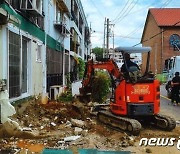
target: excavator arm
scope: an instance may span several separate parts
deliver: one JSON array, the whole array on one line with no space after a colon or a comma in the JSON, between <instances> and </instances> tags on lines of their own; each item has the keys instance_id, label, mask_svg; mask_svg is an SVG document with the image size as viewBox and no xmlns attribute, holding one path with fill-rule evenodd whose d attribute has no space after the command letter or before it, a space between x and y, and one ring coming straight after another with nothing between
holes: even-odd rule
<instances>
[{"instance_id":1,"label":"excavator arm","mask_svg":"<svg viewBox=\"0 0 180 154\"><path fill-rule=\"evenodd\" d=\"M82 88L80 88L80 93L84 95L91 92L91 85L92 79L94 76L94 70L96 69L107 70L111 77L112 83L116 81L114 80L122 80L123 78L123 76L121 72L120 72L118 67L116 63L111 59L104 59L100 61L97 61L89 60L86 65L86 68L84 76L82 83Z\"/></svg>"}]
</instances>

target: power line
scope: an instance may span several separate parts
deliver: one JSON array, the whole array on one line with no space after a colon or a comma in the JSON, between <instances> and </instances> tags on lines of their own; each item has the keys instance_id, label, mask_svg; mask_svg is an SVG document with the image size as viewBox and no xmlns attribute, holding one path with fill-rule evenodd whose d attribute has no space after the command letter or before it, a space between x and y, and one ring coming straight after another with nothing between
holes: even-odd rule
<instances>
[{"instance_id":1,"label":"power line","mask_svg":"<svg viewBox=\"0 0 180 154\"><path fill-rule=\"evenodd\" d=\"M125 36L126 37L127 35L127 37L133 34L141 29L144 25L145 24L141 24L137 27L139 28L134 29L132 32ZM161 8L162 10L164 6L165 7L173 0L167 0L162 4ZM151 3L153 4L149 5L150 6L155 4L157 3ZM136 10L136 12L137 12L137 11Z\"/></svg>"},{"instance_id":2,"label":"power line","mask_svg":"<svg viewBox=\"0 0 180 154\"><path fill-rule=\"evenodd\" d=\"M112 21L113 23L118 17L118 15L119 17L124 10L128 4L130 0L128 0L125 4L123 8L122 9L118 14Z\"/></svg>"},{"instance_id":3,"label":"power line","mask_svg":"<svg viewBox=\"0 0 180 154\"><path fill-rule=\"evenodd\" d=\"M155 2L147 6L146 7L136 11L129 13L131 12L128 13L122 17L120 18L124 18L119 21L119 22L123 20L126 16L139 12L141 12L143 10L148 8L157 3L158 2ZM165 1L161 7L162 8L168 5L172 0L169 0ZM132 10L131 8L130 12L131 10ZM133 7L134 9L134 6Z\"/></svg>"},{"instance_id":4,"label":"power line","mask_svg":"<svg viewBox=\"0 0 180 154\"><path fill-rule=\"evenodd\" d=\"M128 34L125 36L129 36L133 34L134 34L143 28L144 24L140 24L139 26Z\"/></svg>"},{"instance_id":5,"label":"power line","mask_svg":"<svg viewBox=\"0 0 180 154\"><path fill-rule=\"evenodd\" d=\"M119 35L114 35L114 37L118 37L130 39L141 39L139 38L131 37L127 36Z\"/></svg>"},{"instance_id":6,"label":"power line","mask_svg":"<svg viewBox=\"0 0 180 154\"><path fill-rule=\"evenodd\" d=\"M130 5L134 2L131 2L131 3L126 10L122 15L123 16L121 16L114 22L117 23L121 21L127 16L128 16L128 15L136 5L137 4L139 0L136 0L134 4L132 5ZM131 7L130 8L130 6L131 6Z\"/></svg>"},{"instance_id":7,"label":"power line","mask_svg":"<svg viewBox=\"0 0 180 154\"><path fill-rule=\"evenodd\" d=\"M90 0L92 5L95 7L100 16L104 18L104 16L100 10L99 8L98 10L98 8L93 1L94 0Z\"/></svg>"},{"instance_id":8,"label":"power line","mask_svg":"<svg viewBox=\"0 0 180 154\"><path fill-rule=\"evenodd\" d=\"M133 47L134 47L148 41L161 34L166 31L168 30L166 29L165 29L160 32L156 34L145 40L139 43L134 45ZM177 22L171 26L175 26L180 23L180 21Z\"/></svg>"}]
</instances>

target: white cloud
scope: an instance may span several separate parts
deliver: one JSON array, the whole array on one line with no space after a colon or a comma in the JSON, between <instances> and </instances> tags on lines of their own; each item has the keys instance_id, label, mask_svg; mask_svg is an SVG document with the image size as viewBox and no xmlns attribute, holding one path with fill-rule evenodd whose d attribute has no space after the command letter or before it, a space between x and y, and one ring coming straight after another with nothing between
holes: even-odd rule
<instances>
[{"instance_id":1,"label":"white cloud","mask_svg":"<svg viewBox=\"0 0 180 154\"><path fill-rule=\"evenodd\" d=\"M114 4L113 0L101 0L101 3L106 7L112 7Z\"/></svg>"}]
</instances>

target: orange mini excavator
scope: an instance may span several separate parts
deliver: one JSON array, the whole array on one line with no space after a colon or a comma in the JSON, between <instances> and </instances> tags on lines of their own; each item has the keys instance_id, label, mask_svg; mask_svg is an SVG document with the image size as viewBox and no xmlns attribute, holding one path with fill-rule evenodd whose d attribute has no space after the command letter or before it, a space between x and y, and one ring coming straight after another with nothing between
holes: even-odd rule
<instances>
[{"instance_id":1,"label":"orange mini excavator","mask_svg":"<svg viewBox=\"0 0 180 154\"><path fill-rule=\"evenodd\" d=\"M176 121L172 118L168 116L159 114L160 110L160 88L159 81L155 79L153 74L148 71L149 66L149 62L151 47L119 47L114 50L117 52L121 52L123 56L125 66L127 71L124 73L121 72L116 64L113 59L104 59L96 61L90 60L87 63L84 78L82 82L82 88L80 88L80 93L85 96L87 93L91 93L92 88L93 84L93 77L95 69L104 69L108 71L110 75L113 89L112 96L110 100L110 110L103 110L98 112L97 116L99 120L103 123L115 128L118 129L129 132L134 135L139 135L141 128L141 123L143 122L152 124L164 130L171 131L176 127ZM146 53L147 60L146 65L146 69L143 75L139 73L140 71L136 69L132 68L128 68L127 63L125 56L126 53Z\"/></svg>"}]
</instances>

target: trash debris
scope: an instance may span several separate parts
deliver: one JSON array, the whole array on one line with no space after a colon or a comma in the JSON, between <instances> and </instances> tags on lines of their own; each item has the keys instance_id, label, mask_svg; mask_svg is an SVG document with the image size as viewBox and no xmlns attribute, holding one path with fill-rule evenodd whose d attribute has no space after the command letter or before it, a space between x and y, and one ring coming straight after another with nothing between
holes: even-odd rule
<instances>
[{"instance_id":1,"label":"trash debris","mask_svg":"<svg viewBox=\"0 0 180 154\"><path fill-rule=\"evenodd\" d=\"M47 104L48 102L48 93L44 93L42 94L41 103L43 104Z\"/></svg>"},{"instance_id":2,"label":"trash debris","mask_svg":"<svg viewBox=\"0 0 180 154\"><path fill-rule=\"evenodd\" d=\"M57 115L54 119L55 120L59 119L58 118Z\"/></svg>"},{"instance_id":3,"label":"trash debris","mask_svg":"<svg viewBox=\"0 0 180 154\"><path fill-rule=\"evenodd\" d=\"M53 122L50 123L50 124L55 127L57 125Z\"/></svg>"},{"instance_id":4,"label":"trash debris","mask_svg":"<svg viewBox=\"0 0 180 154\"><path fill-rule=\"evenodd\" d=\"M25 127L21 129L24 131L32 131L32 128Z\"/></svg>"},{"instance_id":5,"label":"trash debris","mask_svg":"<svg viewBox=\"0 0 180 154\"><path fill-rule=\"evenodd\" d=\"M71 119L71 122L74 127L78 127L82 128L85 127L85 122L81 120L75 119Z\"/></svg>"},{"instance_id":6,"label":"trash debris","mask_svg":"<svg viewBox=\"0 0 180 154\"><path fill-rule=\"evenodd\" d=\"M44 129L44 126L41 126L40 129Z\"/></svg>"},{"instance_id":7,"label":"trash debris","mask_svg":"<svg viewBox=\"0 0 180 154\"><path fill-rule=\"evenodd\" d=\"M83 130L82 133L83 136L87 136L88 132L88 130Z\"/></svg>"},{"instance_id":8,"label":"trash debris","mask_svg":"<svg viewBox=\"0 0 180 154\"><path fill-rule=\"evenodd\" d=\"M54 102L48 102L47 104L43 104L33 99L33 101L29 101L20 105L15 106L17 113L10 118L16 123L11 122L9 125L10 129L8 130L11 134L7 132L2 124L0 124L0 136L5 139L0 139L0 147L7 149L17 148L18 150L17 143L20 138L24 138L24 141L28 142L28 145L32 144L34 149L38 145L42 144L45 148L56 149L71 149L73 146L79 149L83 148L90 149L94 149L115 150L119 150L127 148L134 148L139 138L135 136L129 136L129 134L116 131L109 129L104 125L97 121L96 117L90 115L90 107L86 108L87 104L82 104L81 110L85 110L82 113L78 112L79 110L76 111L74 107L72 107L72 103ZM174 129L175 133L171 132L166 133L158 131L150 130L146 131L142 131L141 138L144 136L152 137L158 133L158 135L167 137L171 134L178 138L180 133L180 129ZM28 148L27 154L31 152ZM24 149L22 150L19 152L22 153ZM47 138L41 138L45 136ZM38 146L39 149L42 146ZM128 147L132 145L134 147ZM5 134L7 136L2 136ZM25 143L24 146L27 146ZM84 113L84 115L80 114ZM145 152L145 148L143 152Z\"/></svg>"},{"instance_id":9,"label":"trash debris","mask_svg":"<svg viewBox=\"0 0 180 154\"><path fill-rule=\"evenodd\" d=\"M70 121L67 121L66 123L66 127L71 127L72 125Z\"/></svg>"},{"instance_id":10,"label":"trash debris","mask_svg":"<svg viewBox=\"0 0 180 154\"><path fill-rule=\"evenodd\" d=\"M70 136L63 139L65 140L63 141L67 142L74 141L80 138L82 136Z\"/></svg>"},{"instance_id":11,"label":"trash debris","mask_svg":"<svg viewBox=\"0 0 180 154\"><path fill-rule=\"evenodd\" d=\"M74 133L76 135L81 135L81 134L83 130L82 128L76 127L75 126Z\"/></svg>"}]
</instances>

